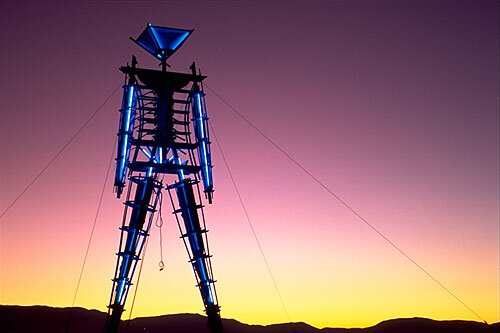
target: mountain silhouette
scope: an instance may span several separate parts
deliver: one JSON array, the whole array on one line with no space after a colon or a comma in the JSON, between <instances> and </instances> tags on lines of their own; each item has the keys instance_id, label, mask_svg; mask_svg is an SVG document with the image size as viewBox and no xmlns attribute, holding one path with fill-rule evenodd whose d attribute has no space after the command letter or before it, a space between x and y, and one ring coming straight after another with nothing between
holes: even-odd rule
<instances>
[{"instance_id":1,"label":"mountain silhouette","mask_svg":"<svg viewBox=\"0 0 500 333\"><path fill-rule=\"evenodd\" d=\"M488 324L479 322L458 320L448 321L439 321L423 318L404 318L384 321L374 326L366 328L327 328L319 329L302 322L269 325L265 326L245 324L232 319L223 319L224 333L495 333L500 332L500 323ZM102 333L107 314L96 310L89 310L82 308L56 308L45 306L20 306L0 305L0 332L7 333ZM180 332L197 333L208 333L206 326L206 317L196 314L176 314L153 317L144 317L122 322L120 333L176 333ZM71 319L68 318L71 310Z\"/></svg>"}]
</instances>

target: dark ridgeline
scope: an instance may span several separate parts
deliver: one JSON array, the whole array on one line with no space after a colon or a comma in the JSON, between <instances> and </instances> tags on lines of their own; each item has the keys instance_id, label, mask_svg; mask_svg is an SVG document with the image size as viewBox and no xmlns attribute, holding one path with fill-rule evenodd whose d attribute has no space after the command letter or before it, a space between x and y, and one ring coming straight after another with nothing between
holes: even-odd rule
<instances>
[{"instance_id":1,"label":"dark ridgeline","mask_svg":"<svg viewBox=\"0 0 500 333\"><path fill-rule=\"evenodd\" d=\"M484 323L469 321L438 321L422 318L409 318L384 321L372 327L347 329L339 328L329 328L319 329L303 323L280 324L265 326L244 324L232 319L223 319L225 333L363 333L500 333L500 323L489 325ZM99 333L103 332L107 314L96 310L89 310L81 308L74 308L71 316L72 320L71 324L67 325L69 308L55 308L44 306L12 306L0 305L0 333ZM154 317L138 318L130 321L128 333L206 333L206 317L195 314L177 314ZM119 333L126 333L127 323L125 320Z\"/></svg>"}]
</instances>

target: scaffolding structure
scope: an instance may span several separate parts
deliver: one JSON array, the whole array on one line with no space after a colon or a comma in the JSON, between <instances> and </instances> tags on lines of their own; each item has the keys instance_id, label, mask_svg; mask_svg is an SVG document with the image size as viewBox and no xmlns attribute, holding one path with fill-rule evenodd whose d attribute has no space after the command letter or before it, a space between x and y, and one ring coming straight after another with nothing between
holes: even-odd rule
<instances>
[{"instance_id":1,"label":"scaffolding structure","mask_svg":"<svg viewBox=\"0 0 500 333\"><path fill-rule=\"evenodd\" d=\"M119 69L126 75L120 117L114 189L118 198L125 196L121 233L106 325L106 333L118 333L121 315L124 311L128 294L155 217L160 207L164 193L168 193L184 244L188 254L203 301L208 320L207 325L212 333L222 333L222 324L209 251L205 218L203 211L205 200L212 204L213 190L212 168L208 119L202 82L205 78L193 62L189 73L180 73L167 70L167 60L184 42L193 31L187 30L148 25L134 41L161 62L161 70L139 68L134 55L130 64Z\"/></svg>"}]
</instances>

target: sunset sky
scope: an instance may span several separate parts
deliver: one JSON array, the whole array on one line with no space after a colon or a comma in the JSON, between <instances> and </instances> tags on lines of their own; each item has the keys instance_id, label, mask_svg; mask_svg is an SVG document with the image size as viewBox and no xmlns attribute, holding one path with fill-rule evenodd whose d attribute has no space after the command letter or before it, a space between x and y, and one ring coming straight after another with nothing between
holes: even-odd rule
<instances>
[{"instance_id":1,"label":"sunset sky","mask_svg":"<svg viewBox=\"0 0 500 333\"><path fill-rule=\"evenodd\" d=\"M0 82L1 212L5 209L125 78L118 69L136 55L140 67L158 68L156 60L128 39L139 35L148 23L195 30L170 62L174 71L186 71L194 60L207 77L206 84L222 97L489 323L499 321L499 144L498 79L499 1L356 0L350 1L92 1L0 2ZM480 320L246 124L225 103L207 91L207 110L292 321L303 321L318 327L364 327L395 317ZM0 304L71 306L118 126L121 91L117 92L83 131L0 221ZM217 146L213 144L215 199L205 210L222 317L253 324L268 324L288 321ZM179 313L202 313L203 306L169 203L163 203L165 269L160 272L159 228L153 227L132 317ZM123 204L114 194L110 175L75 306L106 311L116 259Z\"/></svg>"}]
</instances>

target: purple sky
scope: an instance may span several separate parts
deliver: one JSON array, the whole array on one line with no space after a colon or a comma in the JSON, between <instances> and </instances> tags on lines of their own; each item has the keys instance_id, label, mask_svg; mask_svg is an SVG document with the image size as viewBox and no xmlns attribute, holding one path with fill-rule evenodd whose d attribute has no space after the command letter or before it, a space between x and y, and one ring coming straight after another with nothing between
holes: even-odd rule
<instances>
[{"instance_id":1,"label":"purple sky","mask_svg":"<svg viewBox=\"0 0 500 333\"><path fill-rule=\"evenodd\" d=\"M194 59L208 77L206 83L383 232L459 295L488 321L498 321L499 115L498 109L499 1L418 1L274 1L56 2L23 2L5 1L0 4L1 46L1 208L2 212L123 79L118 69L136 55L141 67L157 67L154 59L127 38L138 36L147 23L196 30L171 60L173 70L186 71ZM300 171L242 121L216 97L207 92L208 111L294 321L306 321L319 326L360 326L397 316L476 319ZM86 129L1 220L0 303L70 305L117 127L120 96L118 92ZM206 209L224 316L254 323L286 321L217 149L214 145L215 203ZM121 207L109 183L87 274L92 297L77 301L77 305L105 309L117 244ZM191 303L174 303L166 310L139 300L137 315L199 311L201 307L192 287L194 281L187 271L185 278ZM172 224L169 244L173 259L171 271L189 269ZM28 285L33 269L40 273L42 285L68 285L54 299ZM436 305L427 309L418 299L402 307L398 294L414 297L418 292ZM157 246L152 237L151 273L156 276ZM254 310L257 303L266 301L273 309ZM251 283L257 287L251 292L243 287ZM349 302L342 292L349 289Z\"/></svg>"}]
</instances>

